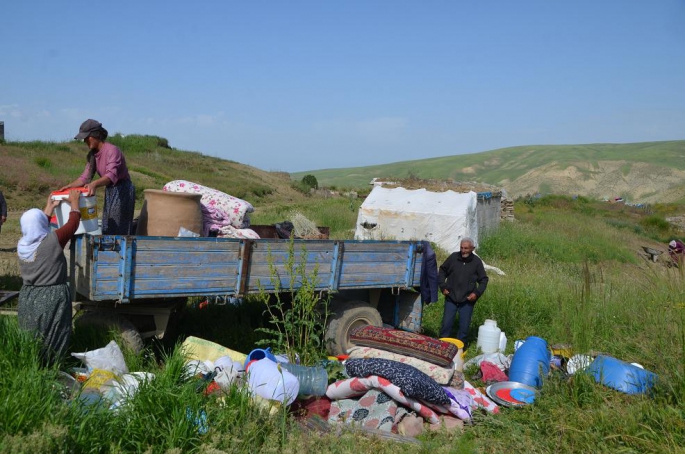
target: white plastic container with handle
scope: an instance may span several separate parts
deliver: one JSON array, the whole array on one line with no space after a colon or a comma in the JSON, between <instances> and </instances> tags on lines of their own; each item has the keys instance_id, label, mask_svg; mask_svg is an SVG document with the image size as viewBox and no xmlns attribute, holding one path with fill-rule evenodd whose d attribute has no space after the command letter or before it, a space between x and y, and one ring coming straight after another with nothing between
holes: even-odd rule
<instances>
[{"instance_id":1,"label":"white plastic container with handle","mask_svg":"<svg viewBox=\"0 0 685 454\"><path fill-rule=\"evenodd\" d=\"M95 196L86 196L87 192L87 188L72 188L81 192L79 203L79 210L81 214L81 218L79 226L75 234L79 234L88 233L92 235L102 235L98 222L97 200ZM63 191L56 191L51 194L51 199L61 202L55 211L58 223L58 227L62 227L68 220L71 209L71 205L68 201L68 196L70 189Z\"/></svg>"},{"instance_id":2,"label":"white plastic container with handle","mask_svg":"<svg viewBox=\"0 0 685 454\"><path fill-rule=\"evenodd\" d=\"M478 331L477 348L480 348L481 352L485 354L490 353L494 353L499 350L501 329L497 325L497 321L488 319L480 326Z\"/></svg>"}]
</instances>

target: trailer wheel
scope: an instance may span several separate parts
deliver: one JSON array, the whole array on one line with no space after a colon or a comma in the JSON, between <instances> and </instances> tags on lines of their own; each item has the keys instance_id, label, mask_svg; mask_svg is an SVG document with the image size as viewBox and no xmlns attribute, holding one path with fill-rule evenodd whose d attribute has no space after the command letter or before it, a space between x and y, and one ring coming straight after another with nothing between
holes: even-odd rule
<instances>
[{"instance_id":1,"label":"trailer wheel","mask_svg":"<svg viewBox=\"0 0 685 454\"><path fill-rule=\"evenodd\" d=\"M109 332L113 331L120 336L123 343L135 353L140 353L143 349L144 345L142 336L130 320L118 314L97 312L94 311L85 313L76 319L75 323L76 329L105 329Z\"/></svg>"},{"instance_id":2,"label":"trailer wheel","mask_svg":"<svg viewBox=\"0 0 685 454\"><path fill-rule=\"evenodd\" d=\"M325 340L328 351L332 355L339 355L346 354L348 349L355 345L350 342L350 331L360 326L370 325L382 327L382 319L379 312L368 303L361 301L351 301L337 304L331 309L332 314L328 324L325 336Z\"/></svg>"}]
</instances>

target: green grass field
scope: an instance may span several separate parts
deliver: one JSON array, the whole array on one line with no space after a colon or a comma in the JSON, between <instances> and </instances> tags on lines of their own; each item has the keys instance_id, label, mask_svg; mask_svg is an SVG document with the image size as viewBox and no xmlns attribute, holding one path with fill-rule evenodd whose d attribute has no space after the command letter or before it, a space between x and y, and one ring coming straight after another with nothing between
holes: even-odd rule
<instances>
[{"instance_id":1,"label":"green grass field","mask_svg":"<svg viewBox=\"0 0 685 454\"><path fill-rule=\"evenodd\" d=\"M504 276L492 273L488 290L476 305L471 334L474 339L484 319L495 319L509 339L507 353L513 352L513 341L535 335L554 343L571 344L575 353L601 352L642 365L660 377L651 395L627 395L596 383L588 376L551 373L534 405L518 409L503 409L498 416L477 411L473 423L460 433L424 432L418 445L382 440L351 432L324 434L304 431L284 409L271 416L253 404L240 388L219 399L196 393L197 382L181 380L182 360L176 343L150 344L141 356L125 351L129 370L153 372L158 379L143 388L121 412L86 410L62 401L54 390L55 370L40 369L36 360L37 349L33 341L17 329L15 318L0 317L0 335L4 344L0 356L0 452L271 452L398 453L508 452L557 453L594 452L683 452L685 439L685 278L682 269L667 267L663 259L652 263L641 250L642 244L659 248L676 232L651 218L680 208L671 206L657 207L655 214L582 199L548 197L528 203L516 203L516 222L502 224L497 232L481 240L478 252L485 262L506 272ZM248 352L262 336L254 330L266 323L260 301L249 300L239 306L211 306L203 310L191 301L179 330L179 339L193 335L213 340L237 351ZM343 237L353 227L354 211L347 199L312 199L295 207L322 225L338 223L334 237ZM436 336L440 324L442 302L425 307L423 325L425 334ZM105 345L107 338L96 339L75 333L76 351ZM282 220L289 211L275 207L262 213L264 223ZM193 416L205 410L208 431L201 434ZM477 386L483 384L468 372L466 379ZM447 254L439 250L439 263Z\"/></svg>"}]
</instances>

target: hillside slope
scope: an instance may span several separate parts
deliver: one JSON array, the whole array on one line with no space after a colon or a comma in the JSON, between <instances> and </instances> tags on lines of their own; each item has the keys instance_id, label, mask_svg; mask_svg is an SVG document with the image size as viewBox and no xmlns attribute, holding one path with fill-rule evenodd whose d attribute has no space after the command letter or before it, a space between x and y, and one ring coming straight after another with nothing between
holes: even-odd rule
<instances>
[{"instance_id":1,"label":"hillside slope","mask_svg":"<svg viewBox=\"0 0 685 454\"><path fill-rule=\"evenodd\" d=\"M667 141L623 144L549 145L512 147L479 153L401 162L375 166L339 169L325 169L294 173L293 178L300 178L306 174L314 174L321 185L344 187L364 187L373 177L388 178L403 178L411 176L426 179L451 179L457 181L475 181L501 186L513 197L539 193L549 193L586 196L598 198L622 197L627 200L646 203L663 202L680 202L685 200L685 141Z\"/></svg>"},{"instance_id":2,"label":"hillside slope","mask_svg":"<svg viewBox=\"0 0 685 454\"><path fill-rule=\"evenodd\" d=\"M161 189L166 182L177 179L185 179L205 185L246 200L258 207L265 204L299 201L305 196L292 188L289 174L280 172L268 172L232 161L206 156L199 153L171 149L165 139L154 136L124 136L116 135L108 139L122 149L133 181L137 189L138 203L142 202L145 189ZM42 206L50 192L78 177L84 169L87 150L83 143L77 142L54 143L48 142L9 142L0 144L0 187L5 195L10 210L19 210L35 206Z\"/></svg>"}]
</instances>

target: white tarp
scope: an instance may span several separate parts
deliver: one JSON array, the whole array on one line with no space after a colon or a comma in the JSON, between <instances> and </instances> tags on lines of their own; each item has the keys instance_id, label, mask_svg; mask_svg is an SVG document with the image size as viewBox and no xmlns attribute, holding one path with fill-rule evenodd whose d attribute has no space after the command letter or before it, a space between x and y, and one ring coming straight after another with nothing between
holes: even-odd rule
<instances>
[{"instance_id":1,"label":"white tarp","mask_svg":"<svg viewBox=\"0 0 685 454\"><path fill-rule=\"evenodd\" d=\"M458 193L452 191L440 192L430 192L425 189L409 190L402 188L387 188L376 186L360 207L356 226L355 239L366 239L377 240L386 239L409 240L427 240L433 242L449 253L459 250L461 237L470 237L478 244L478 231L476 211L477 207L477 196L476 192Z\"/></svg>"}]
</instances>

